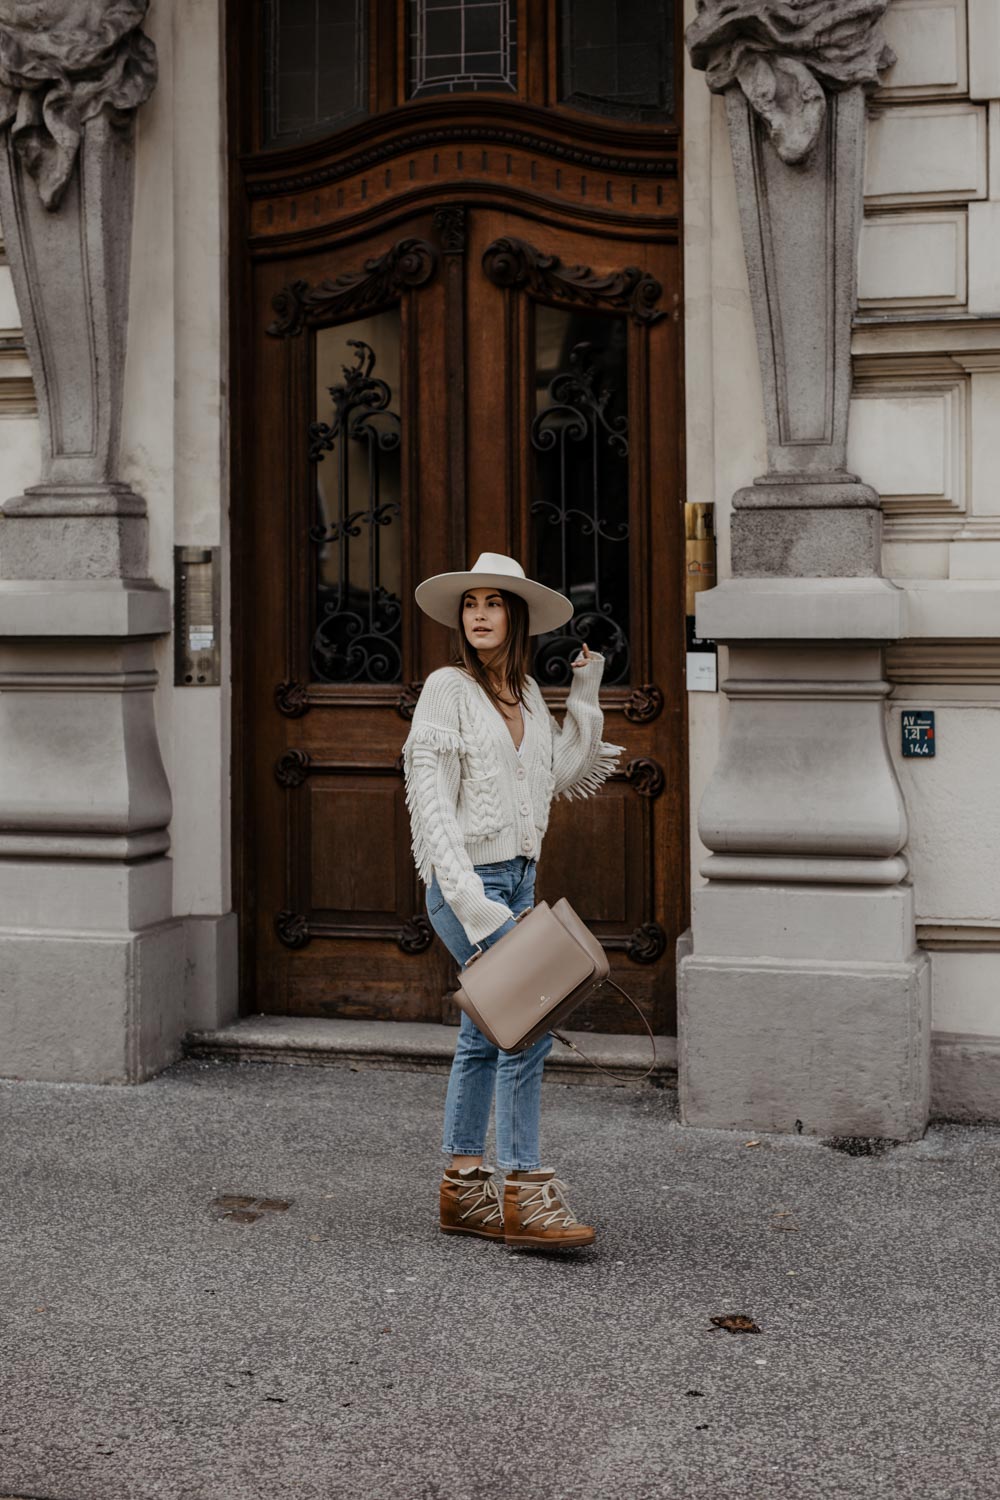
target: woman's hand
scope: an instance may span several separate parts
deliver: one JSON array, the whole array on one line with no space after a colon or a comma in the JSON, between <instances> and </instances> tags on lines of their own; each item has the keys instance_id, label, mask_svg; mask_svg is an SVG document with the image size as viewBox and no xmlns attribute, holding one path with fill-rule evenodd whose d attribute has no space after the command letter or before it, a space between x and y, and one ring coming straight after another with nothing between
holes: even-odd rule
<instances>
[{"instance_id":1,"label":"woman's hand","mask_svg":"<svg viewBox=\"0 0 1000 1500\"><path fill-rule=\"evenodd\" d=\"M575 669L586 666L591 662L597 659L597 654L591 651L585 642L581 644L581 650L579 656L571 662L571 666Z\"/></svg>"}]
</instances>

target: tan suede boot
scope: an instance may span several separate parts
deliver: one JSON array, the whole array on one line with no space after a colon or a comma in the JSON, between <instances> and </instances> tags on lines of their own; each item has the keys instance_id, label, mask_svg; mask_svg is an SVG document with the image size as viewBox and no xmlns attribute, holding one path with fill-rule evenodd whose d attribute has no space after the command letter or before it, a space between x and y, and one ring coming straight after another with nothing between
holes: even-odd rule
<instances>
[{"instance_id":1,"label":"tan suede boot","mask_svg":"<svg viewBox=\"0 0 1000 1500\"><path fill-rule=\"evenodd\" d=\"M569 1206L565 1196L565 1185L557 1179L552 1169L541 1168L537 1170L514 1173L507 1177L504 1188L504 1238L507 1246L553 1250L583 1247L594 1242L595 1232L592 1227L579 1223Z\"/></svg>"},{"instance_id":2,"label":"tan suede boot","mask_svg":"<svg viewBox=\"0 0 1000 1500\"><path fill-rule=\"evenodd\" d=\"M494 1168L484 1165L460 1169L449 1168L445 1171L440 1187L440 1229L445 1233L468 1234L502 1241L504 1237L503 1215L499 1200L498 1188L493 1179Z\"/></svg>"}]
</instances>

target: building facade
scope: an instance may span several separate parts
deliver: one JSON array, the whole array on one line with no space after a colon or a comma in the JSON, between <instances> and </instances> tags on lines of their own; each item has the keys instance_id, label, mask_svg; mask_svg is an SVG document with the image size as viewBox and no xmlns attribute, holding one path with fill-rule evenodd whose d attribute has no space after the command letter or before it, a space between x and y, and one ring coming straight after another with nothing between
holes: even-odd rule
<instances>
[{"instance_id":1,"label":"building facade","mask_svg":"<svg viewBox=\"0 0 1000 1500\"><path fill-rule=\"evenodd\" d=\"M487 550L511 552L578 605L568 636L540 641L534 669L557 713L580 640L604 652L607 736L626 747L620 773L595 800L554 807L542 872L545 891L569 894L661 1034L677 1035L682 1107L689 1123L910 1137L936 1113L1000 1117L1000 311L1000 3L996 0L904 0L775 6L553 3L160 3L105 8L79 0L70 37L59 5L48 24L0 26L0 118L5 118L0 293L0 1073L14 1077L137 1083L178 1057L185 1035L251 1015L449 1020L452 974L427 925L411 862L399 754L422 678L447 657L448 637L410 605L414 583ZM714 507L718 576L688 626L684 502ZM722 690L698 691L685 655L707 640ZM617 1008L596 1004L584 1020L599 1032L623 1025Z\"/></svg>"}]
</instances>

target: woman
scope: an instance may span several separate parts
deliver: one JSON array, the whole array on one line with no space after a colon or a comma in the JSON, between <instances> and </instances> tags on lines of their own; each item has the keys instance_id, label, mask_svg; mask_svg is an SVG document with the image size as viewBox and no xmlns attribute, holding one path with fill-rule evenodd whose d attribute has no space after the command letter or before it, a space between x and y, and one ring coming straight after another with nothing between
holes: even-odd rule
<instances>
[{"instance_id":1,"label":"woman","mask_svg":"<svg viewBox=\"0 0 1000 1500\"><path fill-rule=\"evenodd\" d=\"M528 578L513 558L484 552L469 572L437 575L418 586L415 601L432 619L459 629L457 664L432 672L423 687L403 754L416 864L427 889L427 909L431 924L460 967L512 929L516 917L533 905L535 870L553 796L575 797L593 794L616 767L620 747L602 743L603 715L597 702L604 661L584 645L575 661L564 724L555 723L529 670L529 637L556 629L573 616L570 599ZM440 1229L546 1249L563 1249L592 1243L595 1231L577 1221L566 1202L564 1185L540 1161L539 1139L542 1069L553 1040L547 1035L520 1054L500 1052L463 1013L447 1094L443 1149L449 1160L440 1188ZM502 1206L491 1166L484 1165L485 1136L495 1096L498 1164L506 1179Z\"/></svg>"}]
</instances>

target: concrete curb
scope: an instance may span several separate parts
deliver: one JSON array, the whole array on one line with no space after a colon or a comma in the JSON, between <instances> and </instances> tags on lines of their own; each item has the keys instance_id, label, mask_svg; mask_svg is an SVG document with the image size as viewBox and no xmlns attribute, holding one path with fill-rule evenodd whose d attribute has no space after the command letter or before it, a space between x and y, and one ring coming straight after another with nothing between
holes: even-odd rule
<instances>
[{"instance_id":1,"label":"concrete curb","mask_svg":"<svg viewBox=\"0 0 1000 1500\"><path fill-rule=\"evenodd\" d=\"M187 1034L184 1045L186 1056L288 1064L445 1073L450 1067L458 1028L435 1023L362 1021L253 1015L218 1029L196 1030ZM567 1031L566 1035L595 1062L623 1075L631 1083L639 1083L650 1063L651 1051L647 1037ZM546 1078L562 1082L614 1086L614 1082L557 1041L546 1064ZM656 1038L657 1064L646 1085L659 1087L676 1085L677 1043L674 1037L661 1036Z\"/></svg>"}]
</instances>

